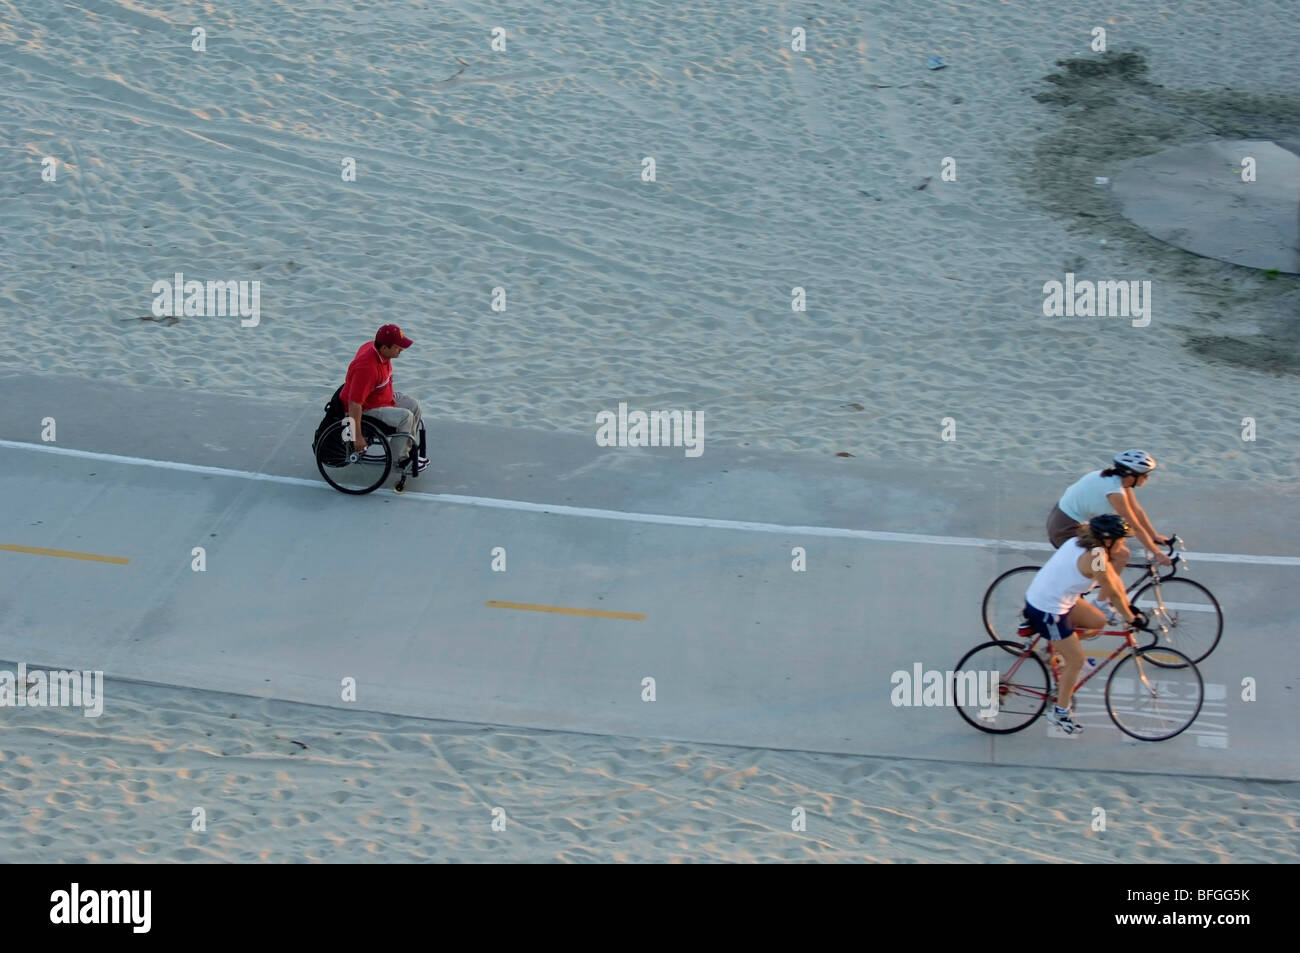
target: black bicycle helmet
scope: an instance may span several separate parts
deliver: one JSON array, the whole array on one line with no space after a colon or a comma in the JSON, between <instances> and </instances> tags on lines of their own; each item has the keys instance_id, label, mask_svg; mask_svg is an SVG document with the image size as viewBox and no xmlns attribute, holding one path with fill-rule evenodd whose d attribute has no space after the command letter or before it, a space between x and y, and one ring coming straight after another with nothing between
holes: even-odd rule
<instances>
[{"instance_id":1,"label":"black bicycle helmet","mask_svg":"<svg viewBox=\"0 0 1300 953\"><path fill-rule=\"evenodd\" d=\"M1132 535L1130 525L1126 519L1116 514L1104 514L1092 518L1088 523L1092 534L1098 541L1106 541L1123 538Z\"/></svg>"}]
</instances>

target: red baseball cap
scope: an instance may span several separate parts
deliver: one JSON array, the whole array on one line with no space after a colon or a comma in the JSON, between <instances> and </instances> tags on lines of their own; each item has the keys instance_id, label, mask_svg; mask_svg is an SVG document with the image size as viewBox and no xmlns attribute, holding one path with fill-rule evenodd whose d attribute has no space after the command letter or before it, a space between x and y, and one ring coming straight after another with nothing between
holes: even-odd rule
<instances>
[{"instance_id":1,"label":"red baseball cap","mask_svg":"<svg viewBox=\"0 0 1300 953\"><path fill-rule=\"evenodd\" d=\"M386 324L378 329L374 342L377 346L398 345L404 349L412 346L412 340L404 336L399 326L395 324Z\"/></svg>"}]
</instances>

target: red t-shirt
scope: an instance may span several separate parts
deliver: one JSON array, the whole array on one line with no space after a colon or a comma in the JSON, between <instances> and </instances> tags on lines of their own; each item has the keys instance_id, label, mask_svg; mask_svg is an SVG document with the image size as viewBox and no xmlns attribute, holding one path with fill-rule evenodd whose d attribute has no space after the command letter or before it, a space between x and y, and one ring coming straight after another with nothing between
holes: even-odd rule
<instances>
[{"instance_id":1,"label":"red t-shirt","mask_svg":"<svg viewBox=\"0 0 1300 953\"><path fill-rule=\"evenodd\" d=\"M340 397L345 409L352 401L361 404L363 411L378 407L395 406L391 362L382 358L371 340L360 347L348 368Z\"/></svg>"}]
</instances>

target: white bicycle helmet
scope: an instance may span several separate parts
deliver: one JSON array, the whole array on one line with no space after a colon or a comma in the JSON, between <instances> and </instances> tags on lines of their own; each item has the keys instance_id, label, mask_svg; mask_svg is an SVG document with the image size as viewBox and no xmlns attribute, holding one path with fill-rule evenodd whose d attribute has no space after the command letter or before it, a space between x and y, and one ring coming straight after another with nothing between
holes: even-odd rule
<instances>
[{"instance_id":1,"label":"white bicycle helmet","mask_svg":"<svg viewBox=\"0 0 1300 953\"><path fill-rule=\"evenodd\" d=\"M1155 459L1144 451L1133 449L1117 454L1113 459L1117 467L1138 475L1149 473L1157 467Z\"/></svg>"}]
</instances>

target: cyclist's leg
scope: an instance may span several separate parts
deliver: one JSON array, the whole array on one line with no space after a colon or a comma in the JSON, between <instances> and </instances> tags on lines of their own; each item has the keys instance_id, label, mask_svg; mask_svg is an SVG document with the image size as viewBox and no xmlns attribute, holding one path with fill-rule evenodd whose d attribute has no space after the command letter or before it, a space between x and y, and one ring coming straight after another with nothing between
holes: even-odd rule
<instances>
[{"instance_id":1,"label":"cyclist's leg","mask_svg":"<svg viewBox=\"0 0 1300 953\"><path fill-rule=\"evenodd\" d=\"M1104 612L1081 597L1068 614L1068 621L1070 628L1076 632L1079 638L1085 639L1093 637L1105 627L1108 621ZM1080 647L1080 656L1082 659L1082 648Z\"/></svg>"},{"instance_id":2,"label":"cyclist's leg","mask_svg":"<svg viewBox=\"0 0 1300 953\"><path fill-rule=\"evenodd\" d=\"M1061 708L1071 708L1074 690L1086 656L1077 636L1072 633L1067 637L1051 641L1052 650L1060 654L1063 660L1058 682L1057 703Z\"/></svg>"},{"instance_id":3,"label":"cyclist's leg","mask_svg":"<svg viewBox=\"0 0 1300 953\"><path fill-rule=\"evenodd\" d=\"M1083 661L1083 651L1073 633L1068 614L1063 617L1042 612L1031 605L1026 604L1026 617L1040 634L1048 640L1047 649L1049 657L1060 654L1063 665L1052 665L1056 678L1056 706L1058 710L1048 714L1048 722L1071 734L1078 733L1083 727L1075 723L1069 711L1074 689Z\"/></svg>"},{"instance_id":4,"label":"cyclist's leg","mask_svg":"<svg viewBox=\"0 0 1300 953\"><path fill-rule=\"evenodd\" d=\"M1084 651L1076 635L1073 621L1075 612L1082 603L1081 599L1070 612L1062 616L1044 614L1035 610L1026 613L1048 639L1048 650L1050 654L1059 654L1064 662L1057 675L1057 706L1069 709L1077 679L1084 662ZM1080 614L1083 619L1090 620L1095 616L1104 619L1099 611L1092 607L1085 605L1085 611Z\"/></svg>"}]
</instances>

